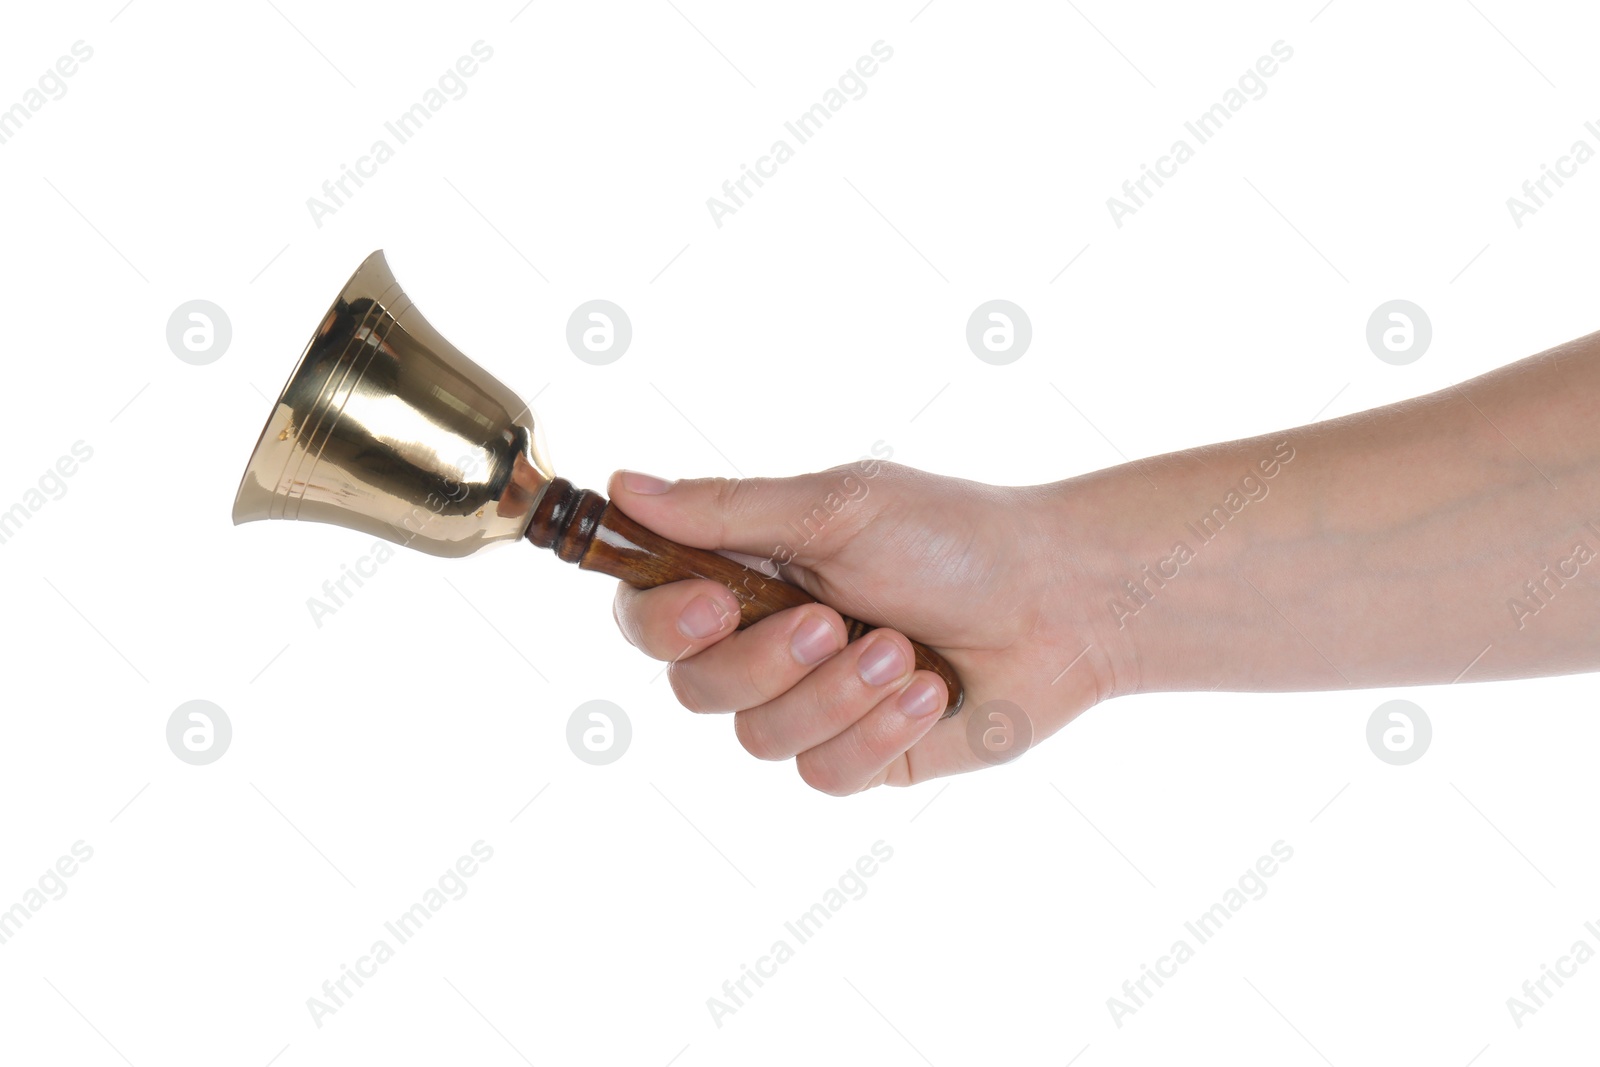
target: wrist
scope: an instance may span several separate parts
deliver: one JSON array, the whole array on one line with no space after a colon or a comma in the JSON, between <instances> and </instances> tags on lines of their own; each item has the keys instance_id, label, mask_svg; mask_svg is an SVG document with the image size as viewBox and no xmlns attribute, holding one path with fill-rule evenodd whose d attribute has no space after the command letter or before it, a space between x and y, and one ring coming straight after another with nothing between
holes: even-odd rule
<instances>
[{"instance_id":1,"label":"wrist","mask_svg":"<svg viewBox=\"0 0 1600 1067\"><path fill-rule=\"evenodd\" d=\"M1297 453L1289 434L1280 434L1133 462L1068 480L1050 487L1061 578L1071 592L1062 607L1091 642L1106 696L1159 691L1190 691L1251 684L1248 650L1255 630L1268 621L1273 612L1256 597L1243 575L1264 552L1279 555L1281 489L1292 477Z\"/></svg>"},{"instance_id":2,"label":"wrist","mask_svg":"<svg viewBox=\"0 0 1600 1067\"><path fill-rule=\"evenodd\" d=\"M1046 589L1044 623L1052 649L1064 666L1082 653L1072 672L1086 671L1092 678L1096 703L1150 689L1151 666L1161 658L1151 646L1154 627L1130 625L1135 620L1116 607L1126 597L1120 579L1133 579L1132 561L1144 553L1140 543L1148 540L1148 531L1167 521L1156 513L1159 503L1132 464L1098 471L1030 489L1035 495Z\"/></svg>"}]
</instances>

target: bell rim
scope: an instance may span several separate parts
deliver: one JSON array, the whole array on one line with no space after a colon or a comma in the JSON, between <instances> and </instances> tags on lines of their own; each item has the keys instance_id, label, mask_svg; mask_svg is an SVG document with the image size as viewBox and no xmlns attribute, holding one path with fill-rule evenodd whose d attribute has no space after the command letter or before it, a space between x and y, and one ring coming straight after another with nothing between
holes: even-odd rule
<instances>
[{"instance_id":1,"label":"bell rim","mask_svg":"<svg viewBox=\"0 0 1600 1067\"><path fill-rule=\"evenodd\" d=\"M287 377L276 398L272 401L237 488L231 514L233 525L272 518L272 504L282 495L275 486L270 492L266 506L258 511L247 511L244 505L246 489L259 472L259 467L279 408L305 368L308 359L321 334L321 327L341 304L347 301L361 276L371 267L377 266L393 285L394 280L382 248L369 254L350 276L328 306Z\"/></svg>"}]
</instances>

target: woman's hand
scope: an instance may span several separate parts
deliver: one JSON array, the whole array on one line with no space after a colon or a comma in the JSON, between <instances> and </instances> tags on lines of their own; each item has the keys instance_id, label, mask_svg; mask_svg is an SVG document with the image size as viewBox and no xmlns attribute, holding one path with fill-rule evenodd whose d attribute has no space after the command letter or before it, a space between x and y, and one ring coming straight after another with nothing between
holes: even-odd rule
<instances>
[{"instance_id":1,"label":"woman's hand","mask_svg":"<svg viewBox=\"0 0 1600 1067\"><path fill-rule=\"evenodd\" d=\"M688 546L723 550L770 575L774 567L823 602L782 611L736 633L738 601L724 586L709 580L683 581L644 591L621 583L614 608L626 638L656 659L671 661L668 677L681 704L695 712L733 712L737 737L749 753L766 760L794 759L802 779L821 791L842 796L881 784L906 785L1010 759L1110 693L1103 658L1095 653L1087 621L1061 609L1086 602L1050 517L1049 490L993 487L870 460L800 477L666 481L627 471L612 476L608 491L613 504L642 524ZM967 699L959 715L940 721L948 696L940 677L914 669L907 633L944 655L963 678ZM881 627L847 645L840 611Z\"/></svg>"}]
</instances>

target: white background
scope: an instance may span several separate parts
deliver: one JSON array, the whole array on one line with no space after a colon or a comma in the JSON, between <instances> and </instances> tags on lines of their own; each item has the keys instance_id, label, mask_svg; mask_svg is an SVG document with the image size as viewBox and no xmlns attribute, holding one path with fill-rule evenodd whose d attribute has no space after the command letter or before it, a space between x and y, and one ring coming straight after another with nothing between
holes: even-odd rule
<instances>
[{"instance_id":1,"label":"white background","mask_svg":"<svg viewBox=\"0 0 1600 1067\"><path fill-rule=\"evenodd\" d=\"M6 386L0 510L15 504L80 439L94 455L0 552L6 621L0 908L11 906L79 839L94 855L0 952L0 1061L69 1064L630 1063L1136 1064L1209 1059L1272 1064L1567 1063L1592 1041L1600 963L1587 965L1519 1030L1505 1002L1600 919L1593 677L1394 692L1138 697L1101 706L1015 764L948 782L833 800L738 748L728 719L691 717L611 623L611 583L522 546L455 561L403 552L318 629L305 604L370 542L333 526L229 523L231 498L272 396L349 270L378 246L433 324L537 407L559 473L596 489L620 465L672 476L794 473L855 459L883 440L899 462L998 483L1037 483L1184 446L1293 426L1436 389L1594 329L1599 162L1518 229L1504 202L1600 118L1594 12L1582 4L1347 0L1232 4L720 3L709 0L358 5L104 1L9 8L0 38L0 108L14 104L79 39L94 55L0 150ZM1281 39L1294 58L1120 230L1104 203ZM1144 1007L1115 1026L1106 1003L1280 839L1294 859ZM721 229L704 204L881 39L894 58ZM480 838L495 854L430 924L318 1028L306 1005ZM866 888L719 1028L706 1004L880 839L894 851ZM481 39L494 56L345 206L316 226L305 204ZM1392 768L1367 750L1364 725L1379 702L1402 694L1427 709L1435 740L1420 762ZM597 296L628 310L635 341L617 363L591 367L565 348L567 315ZM590 699L614 700L633 721L632 747L612 766L584 765L565 744L567 716ZM1033 347L1008 367L979 362L963 339L972 308L998 296L1028 310ZM1366 349L1367 315L1393 297L1427 309L1435 338L1422 360L1396 368ZM166 748L167 717L191 698L224 707L235 736L218 763L189 767ZM234 340L218 362L192 367L167 349L167 316L197 297L227 310ZM1506 609L1485 590L1484 629Z\"/></svg>"}]
</instances>

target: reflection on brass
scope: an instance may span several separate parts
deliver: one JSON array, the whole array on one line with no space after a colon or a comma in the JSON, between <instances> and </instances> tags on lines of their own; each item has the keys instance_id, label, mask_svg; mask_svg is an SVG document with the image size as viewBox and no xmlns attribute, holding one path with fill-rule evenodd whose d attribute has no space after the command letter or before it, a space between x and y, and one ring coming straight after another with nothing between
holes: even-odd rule
<instances>
[{"instance_id":1,"label":"reflection on brass","mask_svg":"<svg viewBox=\"0 0 1600 1067\"><path fill-rule=\"evenodd\" d=\"M436 555L462 557L492 543L520 539L552 474L530 409L514 393L466 357L428 324L395 280L381 251L376 251L357 269L321 322L271 412L242 479L233 508L234 523L263 519L298 519L330 523L368 533Z\"/></svg>"}]
</instances>

